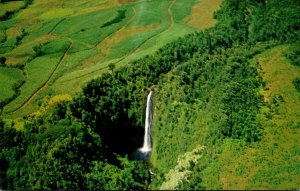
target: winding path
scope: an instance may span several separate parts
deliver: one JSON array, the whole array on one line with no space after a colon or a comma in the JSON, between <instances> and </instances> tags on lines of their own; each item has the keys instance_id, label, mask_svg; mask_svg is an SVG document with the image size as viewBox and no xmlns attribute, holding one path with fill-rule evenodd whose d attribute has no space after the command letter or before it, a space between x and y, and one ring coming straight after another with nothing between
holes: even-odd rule
<instances>
[{"instance_id":1,"label":"winding path","mask_svg":"<svg viewBox=\"0 0 300 191\"><path fill-rule=\"evenodd\" d=\"M118 61L112 62L112 64L116 64L122 61L127 58L131 55L137 52L141 46L142 46L147 42L153 38L162 34L171 29L174 25L174 18L173 14L171 10L172 6L175 4L176 0L172 0L172 1L167 10L168 12L169 17L170 21L168 28L167 28L159 33L153 35L146 39L142 42L128 54L119 59ZM94 73L105 69L109 67L107 66L100 68L91 72L84 74L80 76L77 76L76 79L89 75ZM121 28L118 30L122 30L129 22ZM110 35L104 39L104 40L109 37L112 35ZM133 18L133 16L130 20L130 23ZM70 81L74 79L71 79L67 81ZM135 10L134 11L135 13Z\"/></svg>"},{"instance_id":2,"label":"winding path","mask_svg":"<svg viewBox=\"0 0 300 191\"><path fill-rule=\"evenodd\" d=\"M34 97L47 87L48 87L50 81L57 69L61 64L63 61L67 56L68 51L72 48L73 44L73 40L69 38L70 42L69 46L65 51L63 55L60 59L58 63L53 70L44 84L29 97L21 106L9 113L12 113L17 111L23 108L31 102ZM174 4L175 4L176 0L172 0L172 1L167 10L168 12L170 22L168 28L158 33L153 35L146 39L142 42L128 54L112 64L116 64L122 61L139 50L141 46L142 46L151 39L164 33L170 29L174 26L174 18L171 9ZM101 41L94 46L96 47L114 34L120 31L125 29L125 25L126 27L132 21L136 14L136 10L132 7L134 13L132 17L122 26L117 30L110 34ZM106 66L93 71L83 75L77 77L75 78L80 78L87 75L100 71L107 68L109 66ZM56 28L56 27L65 20L63 19L57 23L48 34L51 34Z\"/></svg>"},{"instance_id":3,"label":"winding path","mask_svg":"<svg viewBox=\"0 0 300 191\"><path fill-rule=\"evenodd\" d=\"M127 58L131 55L137 52L145 43L149 41L155 37L156 37L162 34L171 29L174 25L174 19L171 9L174 4L175 4L176 0L172 0L172 1L167 10L169 15L170 22L168 28L167 28L164 30L158 33L153 35L146 39L134 49L127 55L123 57L119 60L113 63L114 64L116 64L122 61Z\"/></svg>"},{"instance_id":4,"label":"winding path","mask_svg":"<svg viewBox=\"0 0 300 191\"><path fill-rule=\"evenodd\" d=\"M11 112L15 112L23 108L28 104L30 103L30 102L35 96L49 85L49 82L53 76L57 69L61 64L66 57L69 50L72 48L73 44L73 40L69 38L70 42L69 46L65 51L63 55L60 59L58 63L55 67L54 69L49 76L45 83L29 97L22 105L13 111Z\"/></svg>"},{"instance_id":5,"label":"winding path","mask_svg":"<svg viewBox=\"0 0 300 191\"><path fill-rule=\"evenodd\" d=\"M18 111L23 108L31 102L34 97L47 87L48 87L50 81L57 69L66 57L68 52L71 48L72 47L74 42L73 41L71 38L67 38L70 40L70 44L68 48L65 51L63 55L60 59L58 63L53 70L44 84L29 97L23 104L16 109L7 113L13 113ZM124 29L126 25L128 25L133 19L136 14L136 10L133 8L132 8L134 13L132 17L123 25L116 31L115 31L109 35L90 49L95 48L105 40L117 32ZM65 20L65 18L56 23L55 25L48 33L48 34L52 34L52 33L57 27L60 24Z\"/></svg>"},{"instance_id":6,"label":"winding path","mask_svg":"<svg viewBox=\"0 0 300 191\"><path fill-rule=\"evenodd\" d=\"M133 14L129 20L117 30L113 32L106 37L101 41L97 43L95 47L96 47L112 36L112 35L117 33L125 29L126 26L131 22L132 22L133 19L136 15L136 11L134 7L132 7L133 13Z\"/></svg>"},{"instance_id":7,"label":"winding path","mask_svg":"<svg viewBox=\"0 0 300 191\"><path fill-rule=\"evenodd\" d=\"M54 31L58 26L60 24L65 20L67 19L65 18L62 19L54 25L54 26L48 33L48 34L52 34Z\"/></svg>"},{"instance_id":8,"label":"winding path","mask_svg":"<svg viewBox=\"0 0 300 191\"><path fill-rule=\"evenodd\" d=\"M175 3L176 1L177 0L172 0L172 2L170 6L168 8L168 12L170 19L170 24L168 29L172 28L174 25L174 19L171 9Z\"/></svg>"}]
</instances>

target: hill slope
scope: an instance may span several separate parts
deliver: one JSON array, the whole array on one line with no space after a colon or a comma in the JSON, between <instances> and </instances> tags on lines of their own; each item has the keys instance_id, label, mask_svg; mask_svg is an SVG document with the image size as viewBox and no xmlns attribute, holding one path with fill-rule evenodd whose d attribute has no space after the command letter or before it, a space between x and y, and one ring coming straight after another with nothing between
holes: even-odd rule
<instances>
[{"instance_id":1,"label":"hill slope","mask_svg":"<svg viewBox=\"0 0 300 191\"><path fill-rule=\"evenodd\" d=\"M193 0L187 3L179 0L155 1L120 1L116 0L110 1L77 1L61 2L53 0L49 7L49 1L38 0L29 2L25 9L18 9L18 5L23 1L13 2L5 2L0 4L4 13L8 14L15 7L14 13L4 21L1 21L1 44L0 57L5 60L0 69L2 74L1 78L12 73L18 77L8 83L4 81L0 84L4 89L0 91L0 103L4 113L10 114L14 117L29 113L36 109L46 95L68 94L72 96L79 92L82 86L88 81L110 70L109 65L119 67L133 60L154 52L165 44L188 33L213 25L212 12L217 9L220 1L216 0L212 5L206 3L205 7L210 9L205 15L206 24L194 26L194 16L193 7L199 6L199 1ZM14 74L23 72L23 75Z\"/></svg>"},{"instance_id":2,"label":"hill slope","mask_svg":"<svg viewBox=\"0 0 300 191\"><path fill-rule=\"evenodd\" d=\"M141 58L90 81L82 88L82 92L71 100L67 94L63 97L57 96L42 104L38 111L19 120L1 122L1 143L0 164L1 188L10 189L144 189L181 189L185 190L200 189L299 189L299 139L300 72L298 60L300 35L299 2L294 0L284 1L273 0L265 1L248 1L224 0L219 11L214 15L218 22L214 27L182 37L164 46L154 53ZM152 136L153 147L149 164L132 160L135 150L142 146L144 114L147 94L154 89ZM155 174L151 176L147 171L150 167ZM62 47L71 45L62 41Z\"/></svg>"}]
</instances>

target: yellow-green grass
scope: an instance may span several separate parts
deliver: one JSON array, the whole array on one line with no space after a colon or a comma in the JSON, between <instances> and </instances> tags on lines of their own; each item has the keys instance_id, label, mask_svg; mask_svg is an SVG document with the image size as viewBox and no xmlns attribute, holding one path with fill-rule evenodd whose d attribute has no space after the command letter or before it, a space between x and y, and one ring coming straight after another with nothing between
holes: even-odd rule
<instances>
[{"instance_id":1,"label":"yellow-green grass","mask_svg":"<svg viewBox=\"0 0 300 191\"><path fill-rule=\"evenodd\" d=\"M193 6L191 15L185 19L185 21L187 24L188 25L198 30L199 30L211 27L216 24L217 20L213 19L213 13L219 9L221 4L222 0L197 0L197 3Z\"/></svg>"},{"instance_id":2,"label":"yellow-green grass","mask_svg":"<svg viewBox=\"0 0 300 191\"><path fill-rule=\"evenodd\" d=\"M21 70L20 69L12 68L0 67L0 89L0 102L1 102L11 97L16 93L14 87L17 83L25 79L24 78L24 77Z\"/></svg>"},{"instance_id":3,"label":"yellow-green grass","mask_svg":"<svg viewBox=\"0 0 300 191\"><path fill-rule=\"evenodd\" d=\"M288 46L279 46L264 52L253 59L254 64L258 62L261 67L260 73L266 83L265 89L260 92L269 106L262 106L261 113L258 117L262 124L264 130L264 134L261 141L247 146L242 141L227 139L224 141L222 151L215 163L205 170L203 182L211 182L220 183L221 189L257 189L261 190L266 189L279 189L283 190L292 189L296 189L300 187L300 144L299 140L300 134L300 101L296 91L292 84L293 79L300 76L300 68L292 65L288 61L283 54L287 52ZM274 103L276 98L277 104Z\"/></svg>"},{"instance_id":4,"label":"yellow-green grass","mask_svg":"<svg viewBox=\"0 0 300 191\"><path fill-rule=\"evenodd\" d=\"M28 9L24 10L19 14L18 14L16 18L19 19L30 19L35 18L50 19L57 18L57 16L55 16L55 10L59 10L59 14L61 14L65 16L73 12L74 13L90 7L91 6L95 6L103 4L106 0L100 0L96 1L84 0L80 1L72 0L65 2L67 1L52 0L50 4L49 1L45 0L36 0L38 1L34 1L32 5Z\"/></svg>"},{"instance_id":5,"label":"yellow-green grass","mask_svg":"<svg viewBox=\"0 0 300 191\"><path fill-rule=\"evenodd\" d=\"M45 43L54 39L54 37L48 35L46 36L38 37L29 41L23 43L10 52L3 55L4 56L6 57L6 65L11 66L21 64L25 65L28 59L32 57L34 54L33 47Z\"/></svg>"},{"instance_id":6,"label":"yellow-green grass","mask_svg":"<svg viewBox=\"0 0 300 191\"><path fill-rule=\"evenodd\" d=\"M42 91L37 95L24 107L16 112L8 113L4 115L8 118L16 118L32 113L40 108L38 106L45 102L48 103L49 96L53 96L57 95L66 94L73 97L77 95L77 94L86 83L91 80L99 76L104 72L108 72L108 67L106 66L110 63L105 63L105 64L102 69L102 66L97 67L95 66L86 70L70 73L69 75L65 75L57 81L56 80L54 84L49 83L49 86ZM68 87L70 88L65 88Z\"/></svg>"},{"instance_id":7,"label":"yellow-green grass","mask_svg":"<svg viewBox=\"0 0 300 191\"><path fill-rule=\"evenodd\" d=\"M50 85L53 85L51 84L56 83L56 80L59 79L64 76L68 76L70 74L75 70L75 72L78 71L73 68L79 67L81 66L81 62L96 54L98 52L94 49L89 49L84 51L80 51L73 53L70 50L67 56L63 61L61 64L61 67L58 68L54 74L50 81ZM86 69L90 69L90 67L86 67ZM75 78L77 77L75 76L74 76ZM76 88L78 87L73 87ZM80 69L79 71L81 71Z\"/></svg>"},{"instance_id":8,"label":"yellow-green grass","mask_svg":"<svg viewBox=\"0 0 300 191\"><path fill-rule=\"evenodd\" d=\"M63 77L58 78L53 85L55 91L60 92L60 93L65 91L71 94L73 94L79 91L82 86L88 81L96 77L100 76L103 72L107 72L109 63L114 62L110 60L110 61L99 63L87 68L71 72L62 76ZM66 90L65 88L66 86L70 87L74 87L74 89L70 89ZM117 60L114 61L118 61L118 58Z\"/></svg>"},{"instance_id":9,"label":"yellow-green grass","mask_svg":"<svg viewBox=\"0 0 300 191\"><path fill-rule=\"evenodd\" d=\"M117 64L122 65L129 63L134 60L141 58L147 55L152 54L158 50L158 49L163 47L166 44L171 42L179 37L190 33L194 31L194 30L189 27L186 26L181 24L175 24L172 29L169 30L165 32L158 34L155 36L149 36L152 38L146 39L146 41L140 46L138 46L138 49L132 51L134 52L124 56L124 60L123 60ZM120 45L124 44L121 41ZM113 53L117 55L117 52Z\"/></svg>"},{"instance_id":10,"label":"yellow-green grass","mask_svg":"<svg viewBox=\"0 0 300 191\"><path fill-rule=\"evenodd\" d=\"M90 80L101 75L103 72L107 72L108 70L108 65L111 61L96 64L90 67L84 68L80 70L78 70L72 71L72 67L77 67L71 65L79 60L76 59L82 59L81 55L74 54L70 54L61 64L62 66L58 68L49 82L49 86L45 89L49 89L48 92L50 94L58 94L67 93L72 95L76 95L81 89L82 86ZM93 51L92 51L88 53L84 52L80 52L86 55L93 54ZM43 94L40 94L35 97L39 98L42 98ZM73 87L71 88L65 88L67 87ZM25 107L23 110L26 109ZM31 110L26 110L29 111Z\"/></svg>"},{"instance_id":11,"label":"yellow-green grass","mask_svg":"<svg viewBox=\"0 0 300 191\"><path fill-rule=\"evenodd\" d=\"M57 81L57 86L59 90L58 92L63 92L64 86L69 86L79 84L78 88L84 84L82 80L86 78L86 81L100 75L103 72L108 70L107 66L110 63L115 63L119 67L125 64L142 57L148 54L154 53L158 49L162 47L165 44L172 41L180 36L187 34L191 32L190 28L179 24L175 24L173 29L164 33L159 35L152 38L131 54L127 54L131 49L125 46L131 43L131 47L132 46L138 47L143 41L148 39L142 38L140 39L136 38L131 39L127 39L127 42L121 42L117 44L114 50L111 55L115 54L113 57L102 62L98 62L94 65L88 68L83 68L78 71L73 72L66 74ZM127 50L127 52L120 53L123 49ZM120 54L120 59L113 59L119 56ZM135 44L133 40L137 41ZM152 35L150 32L150 38ZM154 35L157 33L153 33Z\"/></svg>"},{"instance_id":12,"label":"yellow-green grass","mask_svg":"<svg viewBox=\"0 0 300 191\"><path fill-rule=\"evenodd\" d=\"M74 96L86 82L108 71L108 63L115 63L118 68L134 60L153 53L164 45L181 36L196 31L193 27L189 26L185 23L187 18L189 18L192 11L192 7L196 5L196 0L190 1L187 3L183 0L177 0L172 4L172 0L160 1L161 0L145 1L123 2L116 0L109 1L103 0L98 1L94 0L89 0L79 1L71 0L66 2L55 0L51 1L51 6L47 0L36 0L26 9L21 11L12 19L1 23L1 28L5 25L7 37L13 45L22 28L28 33L21 41L20 45L15 48L11 51L0 55L7 58L6 64L11 66L18 65L25 65L26 72L28 68L28 61L34 57L33 47L42 44L43 55L62 54L66 47L64 46L60 48L59 41L70 42L72 40L73 44L68 53L49 81L49 85L36 95L34 99L23 108L19 114L29 112L33 108L30 104L35 104L47 94L56 95L54 94L68 93ZM38 84L31 86L32 80L38 78L35 74L27 72L26 82L21 89L21 95L7 106L5 111L11 111L19 107L26 98L34 93L38 87ZM119 9L126 9L125 18L119 22L103 28L101 26L105 23L115 18ZM168 9L172 5L171 10L175 20L172 25ZM50 67L44 73L50 73ZM44 78L39 82L45 82Z\"/></svg>"},{"instance_id":13,"label":"yellow-green grass","mask_svg":"<svg viewBox=\"0 0 300 191\"><path fill-rule=\"evenodd\" d=\"M119 57L126 56L131 53L151 37L167 29L170 21L167 11L171 1L152 1L150 2L137 2L136 4L129 4L127 9L127 13L129 11L134 12L134 14L125 24L123 28L112 35L107 39L99 44L97 45L101 52L98 54L105 56L98 56L91 61L96 62L96 60L105 61ZM129 9L129 5L132 7Z\"/></svg>"},{"instance_id":14,"label":"yellow-green grass","mask_svg":"<svg viewBox=\"0 0 300 191\"><path fill-rule=\"evenodd\" d=\"M5 113L5 118L10 119L17 120L21 118L26 115L35 113L37 112L38 114L40 110L42 105L46 103L46 105L51 98L49 97L56 96L52 94L52 89L51 87L47 87L36 96L34 96L31 100L26 106L27 107L23 107L16 112L11 112Z\"/></svg>"},{"instance_id":15,"label":"yellow-green grass","mask_svg":"<svg viewBox=\"0 0 300 191\"><path fill-rule=\"evenodd\" d=\"M14 11L19 9L24 5L24 1L12 1L10 2L0 3L0 16L3 16L6 12L10 11Z\"/></svg>"},{"instance_id":16,"label":"yellow-green grass","mask_svg":"<svg viewBox=\"0 0 300 191\"><path fill-rule=\"evenodd\" d=\"M189 33L194 32L194 29L183 24L184 23L184 19L189 14L191 7L194 3L194 1L189 1L188 3L180 1L176 1L174 5L171 8L172 13L177 19L175 24L171 27L169 15L166 15L166 12L160 16L164 17L168 17L167 21L163 21L159 28L155 29L154 27L152 30L141 33L139 35L133 34L127 38L118 43L112 46L113 50L106 60L111 58L122 57L126 58L120 63L127 63L135 59L141 58L143 56L153 53L164 45L174 40L179 37ZM170 5L169 1L167 5L166 3L163 8L167 10ZM140 22L138 21L133 21L132 25ZM138 18L144 18L142 14L142 16L138 16ZM155 4L151 5L155 7ZM137 6L136 9L140 9Z\"/></svg>"},{"instance_id":17,"label":"yellow-green grass","mask_svg":"<svg viewBox=\"0 0 300 191\"><path fill-rule=\"evenodd\" d=\"M137 19L134 19L128 27L135 26L144 25L148 26L152 23L155 24L155 22L160 23L159 28L154 28L151 30L139 33L139 35L133 34L120 42L114 45L112 53L107 57L108 59L113 58L125 56L126 57L125 63L134 59L140 58L146 54L137 54L137 52L144 52L149 54L153 53L164 45L179 37L189 33L194 32L194 29L182 24L184 19L191 12L191 8L195 1L194 0L187 2L179 1L175 1L171 8L171 11L176 23L170 27L172 22L170 16L167 11L171 4L171 1L159 2L162 4L159 6L157 1L153 1L153 3L146 6L143 4L137 4L139 5L134 7L137 11ZM143 9L150 10L156 10L156 12L150 14ZM155 7L159 7L160 9L155 9ZM128 58L132 57L133 59Z\"/></svg>"},{"instance_id":18,"label":"yellow-green grass","mask_svg":"<svg viewBox=\"0 0 300 191\"><path fill-rule=\"evenodd\" d=\"M153 23L160 24L167 24L169 20L169 18L167 10L171 3L171 0L162 1L158 0L154 0L154 1L142 1L140 2L141 3L131 4L135 9L136 11L136 15L134 19L128 26L128 27L137 26L144 26L149 25Z\"/></svg>"},{"instance_id":19,"label":"yellow-green grass","mask_svg":"<svg viewBox=\"0 0 300 191\"><path fill-rule=\"evenodd\" d=\"M184 1L176 0L171 9L174 19L175 22L184 22L184 19L191 15L192 11L192 7L194 6L197 1L198 0L194 0Z\"/></svg>"},{"instance_id":20,"label":"yellow-green grass","mask_svg":"<svg viewBox=\"0 0 300 191\"><path fill-rule=\"evenodd\" d=\"M33 52L32 47L50 41L40 41L37 43L37 39L44 39L51 40L60 38L58 37L54 37L50 35L45 35L38 38L30 37L36 35L34 33L23 41L22 45L20 46L12 52L5 56L8 58L7 63L8 65L19 64L25 64L29 57L33 56ZM27 72L28 77L27 81L21 89L21 95L9 105L5 109L5 111L10 111L14 110L24 103L28 97L33 94L33 92L37 90L38 86L39 88L45 80L40 79L39 83L34 83L33 87L31 84L32 79L34 81L38 79L38 75L35 70L31 70L35 72ZM82 52L86 54L79 54L81 53L82 46L77 46L77 50L80 51L72 60L72 58L66 61L66 68L65 65L61 71L65 71L69 68L73 68L80 61L90 55L90 53L88 54L85 52L93 52L90 47L83 47L87 50ZM60 50L59 48L55 47L55 45L59 44L59 40L57 41L51 41L42 49L44 54L63 53L64 50ZM38 67L38 62L36 62L33 68L43 69L43 66ZM25 69L32 69L31 64L27 64L30 66ZM47 77L47 69L43 76ZM117 11L110 11L105 14L110 13L110 14ZM78 44L82 45L82 42L78 40ZM24 60L18 62L19 57ZM106 22L108 19L104 19L102 23ZM98 22L99 28L101 27L101 23ZM49 67L49 72L54 68ZM71 50L77 53L75 48ZM91 21L91 23L96 23L95 21ZM42 61L37 58L37 60ZM38 73L40 74L42 70ZM26 54L28 57L25 57ZM47 37L53 37L52 38ZM69 26L64 26L67 27Z\"/></svg>"},{"instance_id":21,"label":"yellow-green grass","mask_svg":"<svg viewBox=\"0 0 300 191\"><path fill-rule=\"evenodd\" d=\"M64 53L67 49L70 43L68 39L60 39L62 40L53 41L46 44L42 47L42 52L47 56L41 56L36 58L26 65L25 70L27 78L25 84L20 88L21 92L19 96L4 108L4 112L9 112L14 111L19 108L38 90L43 86L47 80L50 80L56 67L61 64L60 61Z\"/></svg>"},{"instance_id":22,"label":"yellow-green grass","mask_svg":"<svg viewBox=\"0 0 300 191\"><path fill-rule=\"evenodd\" d=\"M105 58L108 60L115 58L121 57L125 56L129 54L133 51L141 46L145 42L152 37L158 34L161 30L159 29L157 30L153 30L142 33L141 33L137 36L133 35L130 37L129 37L117 44L112 45L112 52Z\"/></svg>"},{"instance_id":23,"label":"yellow-green grass","mask_svg":"<svg viewBox=\"0 0 300 191\"><path fill-rule=\"evenodd\" d=\"M11 19L4 21L0 21L0 30L4 30L9 28L12 27L20 22L22 22L18 19L17 19L13 18L15 19Z\"/></svg>"},{"instance_id":24,"label":"yellow-green grass","mask_svg":"<svg viewBox=\"0 0 300 191\"><path fill-rule=\"evenodd\" d=\"M70 8L66 7L68 8L59 8L55 7L55 8L50 9L45 12L41 15L40 14L39 19L46 20L50 20L52 19L64 17L74 14L74 10Z\"/></svg>"},{"instance_id":25,"label":"yellow-green grass","mask_svg":"<svg viewBox=\"0 0 300 191\"><path fill-rule=\"evenodd\" d=\"M118 62L116 58L129 55L127 54L141 44L148 38L162 31L163 30L162 29L159 30L155 29L149 32L152 32L152 34L148 32L149 33L144 33L144 36L140 35L138 39L136 36L127 38L125 41L115 45L116 48L113 47L113 52L105 59L104 63L104 65L102 61L91 65L91 68L82 68L78 71L76 71L72 72L61 79L57 80L59 84L68 84L68 82L73 83L78 80L75 79L77 78L81 78L80 81L82 81L82 78L92 78L88 76L91 75L95 75L100 71L108 71L104 68L111 62ZM140 25L140 21L143 17L143 15L142 15L134 17L132 23L127 25L126 28L130 28L134 27L133 24L137 25L138 26ZM170 3L171 2L163 2L164 6L165 5L164 9L166 10ZM143 4L142 6L141 3L135 8L138 9L142 9L138 7L143 7L144 10ZM169 21L163 21L165 22L165 26L164 31L169 23ZM153 10L155 4L151 4ZM161 14L155 17L157 17L161 18ZM122 55L119 51L123 51ZM135 35L137 34L133 34L131 35ZM72 82L69 81L74 81Z\"/></svg>"},{"instance_id":26,"label":"yellow-green grass","mask_svg":"<svg viewBox=\"0 0 300 191\"><path fill-rule=\"evenodd\" d=\"M101 27L103 24L115 17L116 17L118 9L107 9L109 10L105 10L93 12L86 14L76 16L72 16L67 18L59 25L57 27L54 32L54 34L61 35L70 36L77 33L81 32L82 35L85 32L81 29L87 30L91 29L96 30L105 30L106 27L102 28ZM120 23L116 23L116 25L118 25L123 22L118 22ZM90 33L91 31L90 32L86 32L86 33Z\"/></svg>"},{"instance_id":27,"label":"yellow-green grass","mask_svg":"<svg viewBox=\"0 0 300 191\"><path fill-rule=\"evenodd\" d=\"M33 60L29 63L27 64L25 69L27 78L25 84L20 88L21 92L21 94L15 99L7 105L4 108L4 112L10 112L14 111L20 107L29 99L31 95L41 87L45 83L59 61L62 55L58 53L58 55L45 56L39 57Z\"/></svg>"}]
</instances>

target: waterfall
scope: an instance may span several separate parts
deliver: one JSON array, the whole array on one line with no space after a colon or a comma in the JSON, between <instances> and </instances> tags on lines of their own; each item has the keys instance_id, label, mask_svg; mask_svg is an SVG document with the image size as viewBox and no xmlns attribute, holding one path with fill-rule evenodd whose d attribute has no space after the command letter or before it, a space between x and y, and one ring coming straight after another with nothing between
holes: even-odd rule
<instances>
[{"instance_id":1,"label":"waterfall","mask_svg":"<svg viewBox=\"0 0 300 191\"><path fill-rule=\"evenodd\" d=\"M149 153L151 150L151 129L150 131L152 119L152 115L151 111L152 107L151 97L153 92L152 91L148 94L147 99L146 113L145 122L145 129L144 138L143 147L138 150L142 152L143 153Z\"/></svg>"}]
</instances>

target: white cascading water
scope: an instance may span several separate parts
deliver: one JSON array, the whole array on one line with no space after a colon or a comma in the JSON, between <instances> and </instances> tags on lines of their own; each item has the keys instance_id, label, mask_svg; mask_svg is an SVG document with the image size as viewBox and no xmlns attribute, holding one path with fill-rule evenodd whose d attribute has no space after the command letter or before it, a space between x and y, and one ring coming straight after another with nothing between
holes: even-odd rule
<instances>
[{"instance_id":1,"label":"white cascading water","mask_svg":"<svg viewBox=\"0 0 300 191\"><path fill-rule=\"evenodd\" d=\"M144 140L143 147L138 150L142 152L143 153L149 153L151 150L151 143L150 130L152 119L152 115L151 111L152 107L151 97L153 92L151 91L148 95L147 99L146 114L145 123L145 127Z\"/></svg>"}]
</instances>

